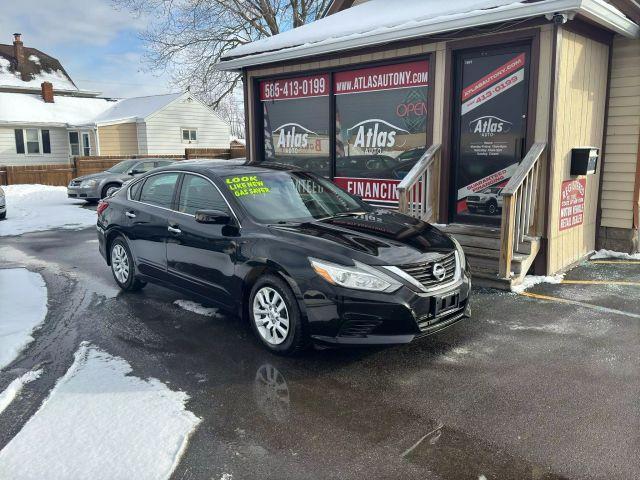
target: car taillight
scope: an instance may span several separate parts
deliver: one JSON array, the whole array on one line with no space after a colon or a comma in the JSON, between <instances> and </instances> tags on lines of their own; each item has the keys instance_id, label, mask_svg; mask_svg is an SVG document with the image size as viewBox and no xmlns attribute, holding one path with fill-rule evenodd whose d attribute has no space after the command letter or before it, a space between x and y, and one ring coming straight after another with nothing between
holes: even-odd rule
<instances>
[{"instance_id":1,"label":"car taillight","mask_svg":"<svg viewBox=\"0 0 640 480\"><path fill-rule=\"evenodd\" d=\"M103 213L108 207L109 206L108 202L102 201L100 201L97 207L97 214L99 215Z\"/></svg>"}]
</instances>

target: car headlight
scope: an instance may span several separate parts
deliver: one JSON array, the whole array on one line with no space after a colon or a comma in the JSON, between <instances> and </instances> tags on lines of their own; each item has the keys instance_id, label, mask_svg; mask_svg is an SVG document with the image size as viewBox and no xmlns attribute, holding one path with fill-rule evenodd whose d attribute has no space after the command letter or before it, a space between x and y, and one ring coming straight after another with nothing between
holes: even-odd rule
<instances>
[{"instance_id":1,"label":"car headlight","mask_svg":"<svg viewBox=\"0 0 640 480\"><path fill-rule=\"evenodd\" d=\"M82 187L92 187L96 186L97 182L96 180L84 180L86 181L82 181L80 185Z\"/></svg>"},{"instance_id":2,"label":"car headlight","mask_svg":"<svg viewBox=\"0 0 640 480\"><path fill-rule=\"evenodd\" d=\"M312 267L318 275L331 284L359 290L386 292L392 292L398 289L401 285L399 282L372 267L371 267L356 261L354 267L340 265L325 261L313 258L309 258Z\"/></svg>"},{"instance_id":3,"label":"car headlight","mask_svg":"<svg viewBox=\"0 0 640 480\"><path fill-rule=\"evenodd\" d=\"M455 244L458 255L458 257L460 264L460 270L463 271L466 267L466 259L464 251L462 247L458 241L454 238L450 237L454 244Z\"/></svg>"}]
</instances>

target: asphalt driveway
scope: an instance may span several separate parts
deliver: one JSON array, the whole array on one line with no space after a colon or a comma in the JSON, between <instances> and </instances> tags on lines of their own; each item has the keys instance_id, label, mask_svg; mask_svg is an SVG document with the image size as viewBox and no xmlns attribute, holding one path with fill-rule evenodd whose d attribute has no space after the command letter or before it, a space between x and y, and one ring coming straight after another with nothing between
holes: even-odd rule
<instances>
[{"instance_id":1,"label":"asphalt driveway","mask_svg":"<svg viewBox=\"0 0 640 480\"><path fill-rule=\"evenodd\" d=\"M50 231L3 238L0 242L0 268L23 267L43 274L49 293L49 309L43 328L36 333L34 342L0 374L0 392L15 378L16 373L42 366L44 375L28 385L0 416L0 451L23 427L73 361L74 352L84 340L128 361L135 377L152 378L190 395L186 407L202 420L172 476L176 479L324 479L328 478L505 479L628 479L640 476L640 265L636 263L585 263L567 274L566 281L591 283L540 284L527 291L536 297L479 289L474 291L473 318L434 336L401 347L311 351L299 358L278 358L263 350L238 318L217 314L210 318L177 307L173 302L187 297L150 284L140 294L120 294L98 252L94 229L75 231Z\"/></svg>"}]
</instances>

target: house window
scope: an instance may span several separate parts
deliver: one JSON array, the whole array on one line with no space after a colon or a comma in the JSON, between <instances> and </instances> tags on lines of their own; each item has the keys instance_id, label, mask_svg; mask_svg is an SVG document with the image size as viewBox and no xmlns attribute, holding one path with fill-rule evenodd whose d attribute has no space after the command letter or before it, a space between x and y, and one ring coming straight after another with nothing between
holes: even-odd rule
<instances>
[{"instance_id":1,"label":"house window","mask_svg":"<svg viewBox=\"0 0 640 480\"><path fill-rule=\"evenodd\" d=\"M182 129L182 141L188 143L197 142L197 130L195 129Z\"/></svg>"},{"instance_id":2,"label":"house window","mask_svg":"<svg viewBox=\"0 0 640 480\"><path fill-rule=\"evenodd\" d=\"M87 156L91 156L91 145L89 132L69 131L69 138L70 152L71 156L81 156L79 155Z\"/></svg>"},{"instance_id":3,"label":"house window","mask_svg":"<svg viewBox=\"0 0 640 480\"><path fill-rule=\"evenodd\" d=\"M51 153L50 132L48 129L27 128L27 129L14 129L16 148L16 153L21 154L32 155L49 154Z\"/></svg>"}]
</instances>

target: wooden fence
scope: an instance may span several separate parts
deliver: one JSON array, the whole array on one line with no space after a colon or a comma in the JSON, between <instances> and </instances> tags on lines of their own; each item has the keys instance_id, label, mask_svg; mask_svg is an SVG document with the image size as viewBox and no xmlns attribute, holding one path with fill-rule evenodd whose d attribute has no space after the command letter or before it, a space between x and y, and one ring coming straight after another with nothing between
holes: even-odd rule
<instances>
[{"instance_id":1,"label":"wooden fence","mask_svg":"<svg viewBox=\"0 0 640 480\"><path fill-rule=\"evenodd\" d=\"M59 186L66 186L74 178L81 176L104 171L124 159L141 158L167 158L181 160L195 158L239 158L245 156L245 148L233 148L227 149L185 149L185 156L167 155L101 156L79 157L74 157L72 164L46 165L0 166L0 185L25 184L39 184Z\"/></svg>"}]
</instances>

